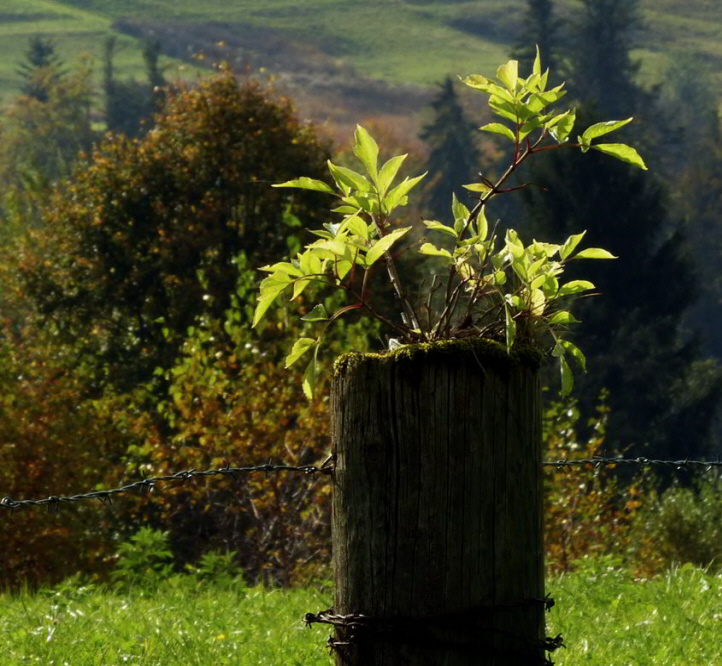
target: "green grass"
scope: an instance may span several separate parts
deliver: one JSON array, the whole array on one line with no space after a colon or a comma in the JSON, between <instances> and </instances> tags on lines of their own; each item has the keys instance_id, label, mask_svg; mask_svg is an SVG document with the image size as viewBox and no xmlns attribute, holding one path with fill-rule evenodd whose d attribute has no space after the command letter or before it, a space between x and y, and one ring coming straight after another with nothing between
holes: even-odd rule
<instances>
[{"instance_id":1,"label":"green grass","mask_svg":"<svg viewBox=\"0 0 722 666\"><path fill-rule=\"evenodd\" d=\"M99 73L103 38L114 31L113 22L120 19L193 23L217 22L239 35L258 28L273 29L289 39L312 45L330 58L340 57L354 65L361 74L398 83L432 84L448 73L489 73L508 55L509 43L518 33L525 0L464 0L449 2L430 2L418 0L289 0L206 0L200 4L197 0L3 0L0 16L0 95L6 97L17 89L16 64L31 34L40 33L56 38L60 52L71 62L82 49L95 55ZM658 80L676 52L693 52L704 56L713 68L722 63L722 42L718 39L722 24L722 13L717 0L643 0L644 16L649 28L639 51L646 80ZM142 76L142 61L135 39L122 35L117 65L120 76ZM567 14L579 5L579 0L556 0L560 13ZM474 35L463 29L472 20L483 33ZM713 79L718 93L722 94L722 73ZM179 61L168 60L174 68Z\"/></svg>"},{"instance_id":2,"label":"green grass","mask_svg":"<svg viewBox=\"0 0 722 666\"><path fill-rule=\"evenodd\" d=\"M155 592L122 594L65 584L48 593L0 596L0 666L35 664L62 666L162 666L284 666L329 666L333 663L324 645L329 632L327 627L304 628L303 614L329 606L330 591L249 589L245 594L228 589L198 588L188 576ZM713 576L688 566L646 582L635 582L628 573L608 567L602 559L574 573L550 580L546 586L557 603L548 616L548 634L563 633L567 647L553 654L555 663L568 666L583 665L688 666L722 664L722 575Z\"/></svg>"}]
</instances>

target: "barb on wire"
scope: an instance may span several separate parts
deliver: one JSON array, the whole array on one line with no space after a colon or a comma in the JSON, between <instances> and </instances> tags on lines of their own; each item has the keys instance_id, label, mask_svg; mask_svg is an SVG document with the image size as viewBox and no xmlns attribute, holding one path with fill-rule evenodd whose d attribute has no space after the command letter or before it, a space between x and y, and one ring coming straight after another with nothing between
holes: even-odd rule
<instances>
[{"instance_id":1,"label":"barb on wire","mask_svg":"<svg viewBox=\"0 0 722 666\"><path fill-rule=\"evenodd\" d=\"M223 467L204 470L189 469L170 474L142 479L113 489L101 490L66 496L52 495L42 499L34 499L16 500L8 496L0 498L0 507L11 511L30 506L47 506L49 511L57 511L61 504L96 499L105 504L112 504L112 498L116 495L138 491L142 494L148 492L154 488L157 483L170 482L186 482L196 477L229 476L237 479L239 475L252 473L295 472L309 475L322 474L329 474L333 471L332 458L328 457L320 466L312 465L303 465L299 466L274 464L270 462L262 465L232 467L228 465Z\"/></svg>"},{"instance_id":2,"label":"barb on wire","mask_svg":"<svg viewBox=\"0 0 722 666\"><path fill-rule=\"evenodd\" d=\"M306 613L304 620L307 626L317 623L331 625L337 629L338 635L327 640L329 649L342 654L351 646L367 640L396 640L420 644L432 644L476 653L480 647L489 650L494 649L490 637L495 634L502 634L514 639L517 649L522 648L518 655L520 664L552 664L551 660L538 654L540 650L552 652L564 646L561 635L535 640L524 639L501 630L492 628L479 629L478 621L494 612L532 606L541 606L548 611L554 606L554 600L548 596L542 599L525 599L518 602L491 606L478 606L463 611L442 613L426 616L407 616L377 617L364 614L337 614L332 608L316 613ZM473 642L469 643L435 635L435 629L450 630L457 629L473 629ZM522 651L525 644L528 650Z\"/></svg>"},{"instance_id":3,"label":"barb on wire","mask_svg":"<svg viewBox=\"0 0 722 666\"><path fill-rule=\"evenodd\" d=\"M592 458L578 459L574 460L564 459L543 462L541 465L556 468L565 468L591 466L596 468L614 465L646 467L653 466L659 466L677 469L692 469L708 471L714 468L722 468L722 460L718 457L716 461L705 461L685 459L675 460L667 460L651 459L643 457L631 458L611 458L603 456L593 456Z\"/></svg>"}]
</instances>

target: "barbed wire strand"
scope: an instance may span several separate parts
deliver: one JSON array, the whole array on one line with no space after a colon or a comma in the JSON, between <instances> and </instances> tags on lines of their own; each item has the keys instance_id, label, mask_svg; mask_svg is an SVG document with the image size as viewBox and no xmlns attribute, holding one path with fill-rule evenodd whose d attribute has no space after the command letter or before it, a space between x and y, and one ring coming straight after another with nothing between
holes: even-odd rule
<instances>
[{"instance_id":1,"label":"barbed wire strand","mask_svg":"<svg viewBox=\"0 0 722 666\"><path fill-rule=\"evenodd\" d=\"M715 468L722 468L722 461L719 457L713 461L705 461L685 459L671 460L650 459L645 457L629 458L616 458L601 456L594 456L586 459L561 459L554 461L546 461L541 464L544 466L558 468L565 468L589 466L596 468L615 465L646 467L657 466L678 469L698 470L709 471Z\"/></svg>"},{"instance_id":2,"label":"barbed wire strand","mask_svg":"<svg viewBox=\"0 0 722 666\"><path fill-rule=\"evenodd\" d=\"M99 490L66 496L53 495L40 499L34 499L16 500L8 496L4 497L0 500L0 506L11 511L30 506L47 506L49 510L58 510L61 504L72 503L79 501L96 499L105 504L112 504L112 496L138 491L142 494L146 493L153 489L157 483L172 482L187 482L195 477L228 476L237 478L241 475L255 473L288 472L302 473L306 475L329 474L333 471L332 459L330 455L320 466L312 465L281 465L270 462L262 465L232 467L228 465L218 468L203 470L188 469L171 474L145 478L116 488Z\"/></svg>"},{"instance_id":3,"label":"barbed wire strand","mask_svg":"<svg viewBox=\"0 0 722 666\"><path fill-rule=\"evenodd\" d=\"M32 499L16 500L9 496L3 497L0 501L0 507L12 511L30 506L47 506L49 510L58 510L60 505L79 501L96 499L106 504L111 504L113 496L138 491L142 494L152 490L157 483L172 482L186 482L196 477L227 476L237 478L241 475L254 473L293 472L309 475L323 474L328 475L334 473L333 457L329 456L321 465L281 465L270 462L261 465L232 467L228 465L218 468L203 470L188 469L171 474L146 478L112 489L105 489L65 496L53 495L40 499ZM651 459L643 457L631 458L617 458L601 456L594 456L590 458L578 459L563 459L542 462L542 466L560 469L566 469L588 467L595 469L611 466L664 467L680 470L710 471L715 468L722 468L722 461L718 456L717 460L707 461L685 459L671 460Z\"/></svg>"}]
</instances>

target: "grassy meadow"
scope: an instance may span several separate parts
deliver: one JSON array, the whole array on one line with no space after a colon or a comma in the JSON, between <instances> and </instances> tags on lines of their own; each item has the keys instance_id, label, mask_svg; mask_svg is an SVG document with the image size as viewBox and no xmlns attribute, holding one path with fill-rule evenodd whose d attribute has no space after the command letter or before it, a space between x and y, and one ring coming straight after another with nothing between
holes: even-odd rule
<instances>
[{"instance_id":1,"label":"grassy meadow","mask_svg":"<svg viewBox=\"0 0 722 666\"><path fill-rule=\"evenodd\" d=\"M31 34L42 34L54 38L61 55L70 63L84 50L93 55L97 77L102 71L102 41L109 33L118 35L116 66L119 76L143 76L143 64L137 41L127 30L128 21L136 27L177 26L176 40L190 40L187 49L175 43L174 57L166 59L170 77L188 74L188 68L179 70L195 51L214 45L228 34L239 35L235 47L257 49L259 42L270 50L259 58L273 71L280 43L301 45L280 64L281 69L298 64L290 60L321 58L331 64L341 61L351 64L364 77L384 79L392 83L434 84L448 73L490 73L506 56L520 29L524 0L464 0L437 2L426 0L254 0L207 0L202 3L191 0L3 0L0 10L0 99L6 99L17 91L17 64ZM719 70L722 62L722 43L719 39L722 16L717 0L696 0L692 4L681 0L642 0L647 29L638 55L643 63L643 76L651 82L660 79L670 59L680 52L702 55L711 68ZM567 16L579 4L577 0L556 0L561 16ZM279 41L253 40L253 34L261 29L275 36ZM713 83L722 97L722 74L717 74Z\"/></svg>"},{"instance_id":2,"label":"grassy meadow","mask_svg":"<svg viewBox=\"0 0 722 666\"><path fill-rule=\"evenodd\" d=\"M239 589L199 585L189 577L175 577L154 592L137 590L123 593L69 584L42 593L0 596L0 666L35 664L59 666L226 666L331 666L332 662L324 645L329 632L327 627L304 628L303 613L327 608L332 597L330 590L306 589L289 590ZM688 666L722 664L722 575L710 575L689 565L647 581L634 581L631 576L599 559L573 573L550 580L546 587L557 603L548 616L548 634L563 633L567 647L553 654L555 663L568 666L583 665Z\"/></svg>"}]
</instances>

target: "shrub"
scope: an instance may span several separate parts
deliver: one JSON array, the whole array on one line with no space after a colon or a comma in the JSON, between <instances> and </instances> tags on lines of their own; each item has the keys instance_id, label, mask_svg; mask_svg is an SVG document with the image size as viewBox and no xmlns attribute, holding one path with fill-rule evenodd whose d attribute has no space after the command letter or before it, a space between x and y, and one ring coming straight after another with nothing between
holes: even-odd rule
<instances>
[{"instance_id":1,"label":"shrub","mask_svg":"<svg viewBox=\"0 0 722 666\"><path fill-rule=\"evenodd\" d=\"M653 492L650 500L634 521L633 546L636 567L643 573L653 574L677 565L689 563L709 569L714 572L722 571L722 503L719 496L722 491L722 479L709 473L694 481L691 487L684 487L676 483L661 494Z\"/></svg>"}]
</instances>

